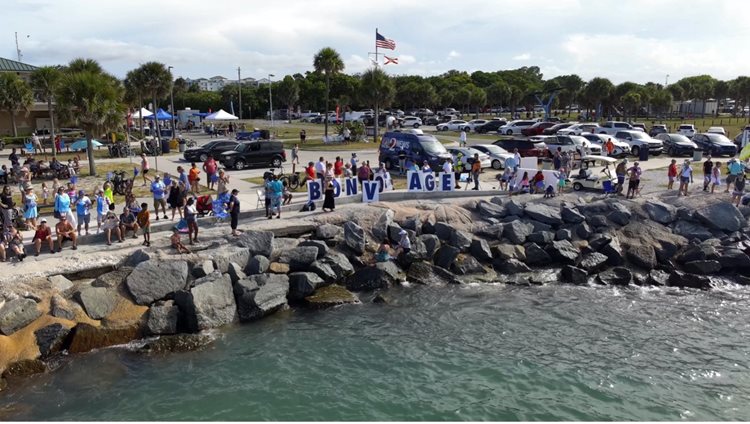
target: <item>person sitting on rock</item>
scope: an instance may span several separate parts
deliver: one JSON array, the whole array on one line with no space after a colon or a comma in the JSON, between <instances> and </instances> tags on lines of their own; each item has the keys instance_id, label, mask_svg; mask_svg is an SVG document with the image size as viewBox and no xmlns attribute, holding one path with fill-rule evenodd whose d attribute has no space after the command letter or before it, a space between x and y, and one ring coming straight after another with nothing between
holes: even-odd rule
<instances>
[{"instance_id":1,"label":"person sitting on rock","mask_svg":"<svg viewBox=\"0 0 750 424\"><path fill-rule=\"evenodd\" d=\"M39 225L36 229L32 241L34 245L35 249L35 256L38 256L40 254L42 245L44 244L48 245L50 253L53 254L55 253L54 245L51 233L51 229L47 224L47 218L42 218Z\"/></svg>"},{"instance_id":2,"label":"person sitting on rock","mask_svg":"<svg viewBox=\"0 0 750 424\"><path fill-rule=\"evenodd\" d=\"M127 236L128 231L133 231L133 238L137 238L137 232L139 227L136 221L137 217L136 216L131 209L126 206L123 210L123 212L120 216L120 231L123 238Z\"/></svg>"},{"instance_id":3,"label":"person sitting on rock","mask_svg":"<svg viewBox=\"0 0 750 424\"><path fill-rule=\"evenodd\" d=\"M375 256L376 262L389 262L392 258L390 245L387 241L383 241L380 246Z\"/></svg>"},{"instance_id":4,"label":"person sitting on rock","mask_svg":"<svg viewBox=\"0 0 750 424\"><path fill-rule=\"evenodd\" d=\"M411 242L409 238L407 230L402 229L399 233L400 237L397 250L398 254L408 254L411 249Z\"/></svg>"},{"instance_id":5,"label":"person sitting on rock","mask_svg":"<svg viewBox=\"0 0 750 424\"><path fill-rule=\"evenodd\" d=\"M171 246L177 250L177 253L183 254L184 253L188 254L192 253L181 241L181 237L178 228L174 226L173 231L170 240Z\"/></svg>"},{"instance_id":6,"label":"person sitting on rock","mask_svg":"<svg viewBox=\"0 0 750 424\"><path fill-rule=\"evenodd\" d=\"M61 215L58 222L55 227L57 238L58 252L60 252L65 241L71 240L73 244L72 250L77 250L77 235L75 227L68 221L66 215Z\"/></svg>"}]
</instances>

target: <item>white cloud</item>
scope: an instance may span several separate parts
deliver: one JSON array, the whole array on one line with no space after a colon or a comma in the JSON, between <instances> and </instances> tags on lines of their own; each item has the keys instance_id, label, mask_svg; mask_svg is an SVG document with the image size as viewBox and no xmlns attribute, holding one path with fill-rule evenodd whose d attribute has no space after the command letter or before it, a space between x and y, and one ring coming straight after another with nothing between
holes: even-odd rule
<instances>
[{"instance_id":1,"label":"white cloud","mask_svg":"<svg viewBox=\"0 0 750 424\"><path fill-rule=\"evenodd\" d=\"M461 54L455 50L452 50L448 53L447 60L452 60L461 57Z\"/></svg>"},{"instance_id":2,"label":"white cloud","mask_svg":"<svg viewBox=\"0 0 750 424\"><path fill-rule=\"evenodd\" d=\"M512 59L518 61L527 61L531 59L531 54L529 53L524 53L515 56L514 55Z\"/></svg>"}]
</instances>

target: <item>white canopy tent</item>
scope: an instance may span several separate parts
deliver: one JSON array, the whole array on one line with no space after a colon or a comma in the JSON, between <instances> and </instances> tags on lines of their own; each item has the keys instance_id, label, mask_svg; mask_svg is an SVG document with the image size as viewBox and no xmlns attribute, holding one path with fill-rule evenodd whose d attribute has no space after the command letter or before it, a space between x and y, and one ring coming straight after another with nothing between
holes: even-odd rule
<instances>
[{"instance_id":1,"label":"white canopy tent","mask_svg":"<svg viewBox=\"0 0 750 424\"><path fill-rule=\"evenodd\" d=\"M217 112L210 114L204 118L207 121L219 121L238 120L239 118L221 109Z\"/></svg>"},{"instance_id":2,"label":"white canopy tent","mask_svg":"<svg viewBox=\"0 0 750 424\"><path fill-rule=\"evenodd\" d=\"M145 108L141 108L141 110L132 114L131 118L134 119L140 119L141 116L145 118L153 115L153 113L149 111L149 110Z\"/></svg>"}]
</instances>

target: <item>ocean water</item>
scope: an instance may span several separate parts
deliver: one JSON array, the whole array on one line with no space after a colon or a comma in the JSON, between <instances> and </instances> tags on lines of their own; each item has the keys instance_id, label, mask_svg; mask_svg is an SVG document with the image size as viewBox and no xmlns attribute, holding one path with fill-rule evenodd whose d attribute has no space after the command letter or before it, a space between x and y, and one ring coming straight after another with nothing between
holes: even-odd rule
<instances>
[{"instance_id":1,"label":"ocean water","mask_svg":"<svg viewBox=\"0 0 750 424\"><path fill-rule=\"evenodd\" d=\"M394 288L386 294L391 303L350 305L324 311L291 310L253 324L233 326L216 332L217 340L203 351L151 356L116 347L78 356L54 372L27 380L0 395L0 419L35 420L741 420L750 419L750 384L748 326L750 290L735 286L706 292L661 288L625 288L565 286L513 287L500 284L438 287L412 286Z\"/></svg>"}]
</instances>

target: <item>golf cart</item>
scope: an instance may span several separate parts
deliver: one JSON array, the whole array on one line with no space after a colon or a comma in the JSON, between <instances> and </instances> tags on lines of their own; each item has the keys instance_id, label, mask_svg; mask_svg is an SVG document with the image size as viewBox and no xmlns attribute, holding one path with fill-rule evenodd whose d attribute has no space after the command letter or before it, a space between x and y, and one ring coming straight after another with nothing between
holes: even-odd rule
<instances>
[{"instance_id":1,"label":"golf cart","mask_svg":"<svg viewBox=\"0 0 750 424\"><path fill-rule=\"evenodd\" d=\"M596 155L587 155L582 158L580 168L569 175L568 179L572 182L573 190L578 191L585 189L593 189L598 190L605 189L612 190L617 181L614 171L617 160L611 157ZM604 183L609 180L609 184Z\"/></svg>"}]
</instances>

